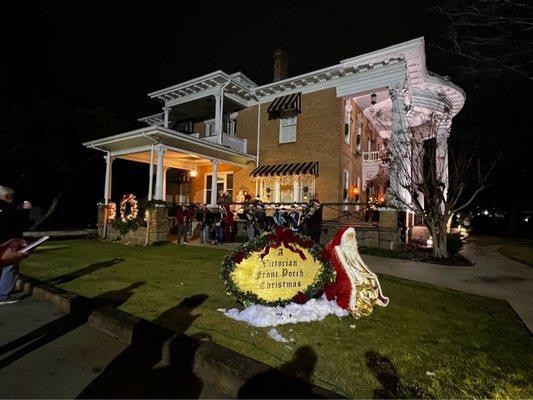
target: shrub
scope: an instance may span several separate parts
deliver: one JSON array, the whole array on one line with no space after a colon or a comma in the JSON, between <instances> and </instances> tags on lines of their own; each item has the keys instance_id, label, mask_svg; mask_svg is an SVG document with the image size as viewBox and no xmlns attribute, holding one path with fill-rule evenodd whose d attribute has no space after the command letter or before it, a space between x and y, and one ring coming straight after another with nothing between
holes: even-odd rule
<instances>
[{"instance_id":1,"label":"shrub","mask_svg":"<svg viewBox=\"0 0 533 400\"><path fill-rule=\"evenodd\" d=\"M452 255L458 254L461 251L463 247L463 242L460 234L458 233L451 233L447 234L447 252Z\"/></svg>"}]
</instances>

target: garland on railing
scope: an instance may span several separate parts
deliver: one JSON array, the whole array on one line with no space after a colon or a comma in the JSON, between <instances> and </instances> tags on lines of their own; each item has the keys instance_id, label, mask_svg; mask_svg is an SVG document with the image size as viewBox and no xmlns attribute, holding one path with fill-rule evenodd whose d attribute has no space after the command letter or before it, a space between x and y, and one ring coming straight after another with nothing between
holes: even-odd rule
<instances>
[{"instance_id":1,"label":"garland on railing","mask_svg":"<svg viewBox=\"0 0 533 400\"><path fill-rule=\"evenodd\" d=\"M326 284L335 280L335 272L326 255L322 247L307 237L293 232L289 229L278 227L274 232L266 233L245 243L236 250L229 253L224 259L222 265L221 276L226 286L228 294L233 295L238 301L248 305L249 303L273 306L284 305L291 302L303 303L315 296L320 294ZM242 291L232 277L232 273L238 264L246 258L253 252L263 251L261 257L265 256L271 248L275 249L283 244L286 248L291 249L291 242L299 246L306 249L320 265L319 272L313 284L309 285L305 290L289 300L266 301L258 297L255 293Z\"/></svg>"},{"instance_id":2,"label":"garland on railing","mask_svg":"<svg viewBox=\"0 0 533 400\"><path fill-rule=\"evenodd\" d=\"M154 200L149 200L146 205L146 209L148 210L153 209L157 207L169 207L170 205L171 204L167 202L162 200L156 199L152 199Z\"/></svg>"}]
</instances>

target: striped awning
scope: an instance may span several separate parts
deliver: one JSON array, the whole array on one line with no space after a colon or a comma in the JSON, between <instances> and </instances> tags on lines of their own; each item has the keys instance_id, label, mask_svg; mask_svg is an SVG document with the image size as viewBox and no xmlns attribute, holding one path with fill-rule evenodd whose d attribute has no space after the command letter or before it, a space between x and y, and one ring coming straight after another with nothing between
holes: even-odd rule
<instances>
[{"instance_id":1,"label":"striped awning","mask_svg":"<svg viewBox=\"0 0 533 400\"><path fill-rule=\"evenodd\" d=\"M290 111L294 111L297 113L301 113L301 93L294 93L292 94L276 98L271 104L268 108L269 119L275 119L279 118L282 112Z\"/></svg>"},{"instance_id":2,"label":"striped awning","mask_svg":"<svg viewBox=\"0 0 533 400\"><path fill-rule=\"evenodd\" d=\"M250 176L255 177L278 176L296 175L305 174L309 174L317 176L319 175L319 162L305 162L303 163L296 163L284 164L270 165L260 166L256 168L251 172Z\"/></svg>"}]
</instances>

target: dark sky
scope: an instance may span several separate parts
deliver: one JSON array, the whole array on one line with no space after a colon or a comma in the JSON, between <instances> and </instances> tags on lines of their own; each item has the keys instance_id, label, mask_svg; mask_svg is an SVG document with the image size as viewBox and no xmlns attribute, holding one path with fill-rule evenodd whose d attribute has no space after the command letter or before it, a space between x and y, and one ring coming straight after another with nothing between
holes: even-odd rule
<instances>
[{"instance_id":1,"label":"dark sky","mask_svg":"<svg viewBox=\"0 0 533 400\"><path fill-rule=\"evenodd\" d=\"M106 2L36 2L22 1L2 6L3 52L0 62L2 80L24 92L34 92L78 102L87 106L101 105L132 121L139 117L160 111L160 104L147 98L146 93L219 69L229 73L240 70L261 85L272 80L272 52L278 42L283 43L289 52L291 76L334 64L343 59L417 37L432 34L437 28L434 18L428 19L424 11L428 2L418 1L363 2L350 1L198 1L140 2L110 1ZM449 73L446 69L431 64L432 55L428 54L428 67L436 72Z\"/></svg>"}]
</instances>

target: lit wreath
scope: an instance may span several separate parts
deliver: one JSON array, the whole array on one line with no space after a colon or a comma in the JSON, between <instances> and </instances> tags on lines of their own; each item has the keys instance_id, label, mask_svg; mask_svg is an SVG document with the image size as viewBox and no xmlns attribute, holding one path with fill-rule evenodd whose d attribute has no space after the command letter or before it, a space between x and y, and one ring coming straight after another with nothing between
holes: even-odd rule
<instances>
[{"instance_id":1,"label":"lit wreath","mask_svg":"<svg viewBox=\"0 0 533 400\"><path fill-rule=\"evenodd\" d=\"M121 220L125 222L132 220L136 220L138 213L138 209L137 204L138 202L135 195L131 194L126 194L121 198L120 206ZM130 207L128 214L127 212L127 207L128 203Z\"/></svg>"},{"instance_id":2,"label":"lit wreath","mask_svg":"<svg viewBox=\"0 0 533 400\"><path fill-rule=\"evenodd\" d=\"M222 264L221 277L225 284L228 294L232 295L240 302L244 303L263 304L269 306L281 306L290 303L291 301L302 304L321 293L327 283L335 281L336 276L335 271L322 247L308 237L295 233L291 230L283 227L279 227L273 232L269 232L257 237L252 240L245 243L236 250L229 253L224 259ZM268 252L272 248L276 248L282 244L287 242L294 243L307 250L320 265L320 269L314 283L310 285L302 292L300 292L290 300L267 301L260 298L254 293L250 292L243 292L232 277L232 273L240 262L249 256L253 252L258 252L264 249Z\"/></svg>"}]
</instances>

